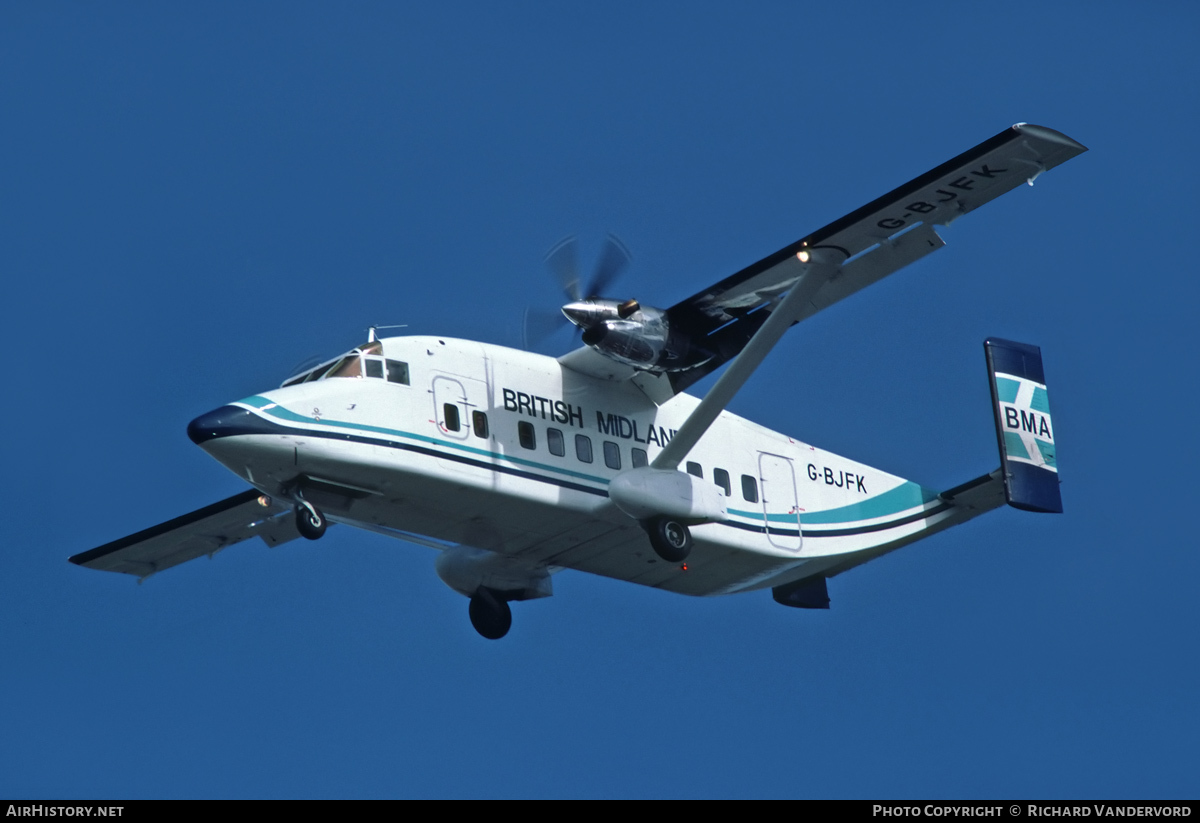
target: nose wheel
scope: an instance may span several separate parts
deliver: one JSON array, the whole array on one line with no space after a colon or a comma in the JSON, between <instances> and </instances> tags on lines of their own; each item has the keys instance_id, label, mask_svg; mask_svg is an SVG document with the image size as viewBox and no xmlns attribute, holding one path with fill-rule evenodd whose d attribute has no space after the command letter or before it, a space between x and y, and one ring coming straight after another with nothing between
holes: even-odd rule
<instances>
[{"instance_id":1,"label":"nose wheel","mask_svg":"<svg viewBox=\"0 0 1200 823\"><path fill-rule=\"evenodd\" d=\"M512 621L511 609L507 601L499 597L489 589L481 587L469 601L469 614L472 625L482 637L494 640L504 637L511 627Z\"/></svg>"},{"instance_id":2,"label":"nose wheel","mask_svg":"<svg viewBox=\"0 0 1200 823\"><path fill-rule=\"evenodd\" d=\"M693 540L687 526L679 521L666 517L659 517L646 521L642 524L647 532L654 551L665 561L673 563L682 562L689 554L693 546Z\"/></svg>"},{"instance_id":3,"label":"nose wheel","mask_svg":"<svg viewBox=\"0 0 1200 823\"><path fill-rule=\"evenodd\" d=\"M323 536L327 528L328 522L322 512L309 502L302 500L296 504L295 512L297 529L303 537L312 540L316 540Z\"/></svg>"}]
</instances>

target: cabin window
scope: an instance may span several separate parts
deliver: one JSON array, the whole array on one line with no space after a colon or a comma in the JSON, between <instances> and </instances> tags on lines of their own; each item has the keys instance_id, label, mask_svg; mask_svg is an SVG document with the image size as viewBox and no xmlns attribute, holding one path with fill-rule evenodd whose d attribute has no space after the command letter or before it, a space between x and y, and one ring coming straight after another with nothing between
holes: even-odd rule
<instances>
[{"instance_id":1,"label":"cabin window","mask_svg":"<svg viewBox=\"0 0 1200 823\"><path fill-rule=\"evenodd\" d=\"M448 431L453 432L458 432L461 428L458 408L456 404L447 403L443 405L444 428Z\"/></svg>"},{"instance_id":2,"label":"cabin window","mask_svg":"<svg viewBox=\"0 0 1200 823\"><path fill-rule=\"evenodd\" d=\"M518 432L520 445L526 449L532 450L536 448L536 436L534 426L528 422L522 421L518 423Z\"/></svg>"},{"instance_id":3,"label":"cabin window","mask_svg":"<svg viewBox=\"0 0 1200 823\"><path fill-rule=\"evenodd\" d=\"M547 430L547 446L551 454L560 457L565 455L565 445L563 432L557 428L549 427Z\"/></svg>"},{"instance_id":4,"label":"cabin window","mask_svg":"<svg viewBox=\"0 0 1200 823\"><path fill-rule=\"evenodd\" d=\"M647 452L643 449L635 447L631 449L631 463L633 468L643 467L648 465L648 459Z\"/></svg>"},{"instance_id":5,"label":"cabin window","mask_svg":"<svg viewBox=\"0 0 1200 823\"><path fill-rule=\"evenodd\" d=\"M393 383L406 385L410 385L408 364L404 362L395 360L386 359L387 371L387 381Z\"/></svg>"},{"instance_id":6,"label":"cabin window","mask_svg":"<svg viewBox=\"0 0 1200 823\"><path fill-rule=\"evenodd\" d=\"M473 429L476 436L482 438L487 438L489 435L489 427L487 415L483 411L474 410L472 413L472 419Z\"/></svg>"},{"instance_id":7,"label":"cabin window","mask_svg":"<svg viewBox=\"0 0 1200 823\"><path fill-rule=\"evenodd\" d=\"M758 492L756 479L749 475L742 475L741 480L743 498L748 502L758 503Z\"/></svg>"},{"instance_id":8,"label":"cabin window","mask_svg":"<svg viewBox=\"0 0 1200 823\"><path fill-rule=\"evenodd\" d=\"M701 478L704 476L702 467L696 462L689 461L686 465L686 469L687 473L696 477Z\"/></svg>"},{"instance_id":9,"label":"cabin window","mask_svg":"<svg viewBox=\"0 0 1200 823\"><path fill-rule=\"evenodd\" d=\"M377 358L368 358L364 360L365 373L366 377L371 378L383 379L384 375L384 366L383 361Z\"/></svg>"},{"instance_id":10,"label":"cabin window","mask_svg":"<svg viewBox=\"0 0 1200 823\"><path fill-rule=\"evenodd\" d=\"M613 469L621 469L621 459L619 446L615 442L609 441L603 441L604 460L607 467Z\"/></svg>"},{"instance_id":11,"label":"cabin window","mask_svg":"<svg viewBox=\"0 0 1200 823\"><path fill-rule=\"evenodd\" d=\"M731 495L731 487L730 476L726 470L716 467L713 471L713 479L715 484L722 488L727 497Z\"/></svg>"},{"instance_id":12,"label":"cabin window","mask_svg":"<svg viewBox=\"0 0 1200 823\"><path fill-rule=\"evenodd\" d=\"M576 434L575 439L576 454L579 461L586 463L593 463L593 452L590 437L582 434Z\"/></svg>"}]
</instances>

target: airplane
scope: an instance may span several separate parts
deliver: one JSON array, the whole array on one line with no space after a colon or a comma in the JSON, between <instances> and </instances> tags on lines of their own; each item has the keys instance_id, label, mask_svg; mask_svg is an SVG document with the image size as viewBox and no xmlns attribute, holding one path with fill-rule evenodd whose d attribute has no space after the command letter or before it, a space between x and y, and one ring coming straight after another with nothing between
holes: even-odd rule
<instances>
[{"instance_id":1,"label":"airplane","mask_svg":"<svg viewBox=\"0 0 1200 823\"><path fill-rule=\"evenodd\" d=\"M476 341L432 336L376 336L347 353L288 378L281 386L221 406L190 421L188 437L251 487L241 494L69 558L76 565L144 578L257 536L273 547L297 538L320 539L330 523L346 524L440 550L434 567L445 584L468 598L472 627L488 640L506 636L512 624L510 603L551 596L553 574L569 568L687 595L708 596L768 589L784 607L829 608L828 578L1005 504L1034 512L1062 512L1053 430L1040 348L994 337L984 343L1001 466L948 490L936 491L763 427L724 409L790 327L944 246L938 228L1087 150L1056 130L1021 122L857 210L668 308L598 296L629 259L619 242L610 240L590 289L580 287L570 242L551 252L569 300L560 312L580 331L583 345L558 358ZM724 367L702 400L684 390Z\"/></svg>"}]
</instances>

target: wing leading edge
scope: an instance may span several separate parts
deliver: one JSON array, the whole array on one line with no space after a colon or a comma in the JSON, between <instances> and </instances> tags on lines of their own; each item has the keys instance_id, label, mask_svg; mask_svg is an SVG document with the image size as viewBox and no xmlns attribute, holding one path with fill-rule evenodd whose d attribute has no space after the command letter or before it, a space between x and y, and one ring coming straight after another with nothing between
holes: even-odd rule
<instances>
[{"instance_id":1,"label":"wing leading edge","mask_svg":"<svg viewBox=\"0 0 1200 823\"><path fill-rule=\"evenodd\" d=\"M825 249L839 260L839 272L809 299L795 323L808 317L945 245L933 227L950 222L1087 150L1085 146L1053 129L1020 123L849 214L667 309L668 321L711 356L692 369L667 374L673 392L681 392L737 355L779 303L778 298L796 282L805 269L796 255L807 250Z\"/></svg>"},{"instance_id":2,"label":"wing leading edge","mask_svg":"<svg viewBox=\"0 0 1200 823\"><path fill-rule=\"evenodd\" d=\"M257 536L271 547L299 537L293 517L287 516L292 510L253 489L169 521L69 558L72 563L89 568L123 573L142 578L203 555L211 555L229 546Z\"/></svg>"}]
</instances>

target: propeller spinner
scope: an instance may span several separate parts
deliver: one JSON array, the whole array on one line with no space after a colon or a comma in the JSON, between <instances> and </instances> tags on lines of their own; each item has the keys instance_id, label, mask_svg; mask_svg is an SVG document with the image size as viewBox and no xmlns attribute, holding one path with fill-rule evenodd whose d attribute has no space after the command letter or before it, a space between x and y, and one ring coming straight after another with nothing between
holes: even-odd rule
<instances>
[{"instance_id":1,"label":"propeller spinner","mask_svg":"<svg viewBox=\"0 0 1200 823\"><path fill-rule=\"evenodd\" d=\"M626 246L611 232L606 238L591 277L584 288L579 272L577 242L575 235L568 236L553 246L545 257L545 263L558 282L569 302L559 311L547 311L530 308L525 310L524 335L526 349L542 341L561 328L568 320L584 332L607 319L630 317L637 309L637 301L612 301L599 298L628 267L632 258Z\"/></svg>"}]
</instances>

